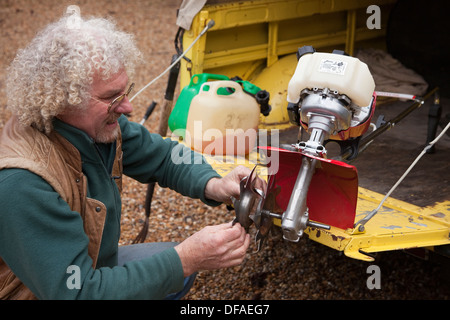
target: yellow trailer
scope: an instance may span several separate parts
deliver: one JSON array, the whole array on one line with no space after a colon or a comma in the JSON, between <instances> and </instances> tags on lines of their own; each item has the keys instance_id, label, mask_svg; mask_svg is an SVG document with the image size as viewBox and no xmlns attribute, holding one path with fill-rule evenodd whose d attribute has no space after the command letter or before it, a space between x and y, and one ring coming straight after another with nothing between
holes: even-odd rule
<instances>
[{"instance_id":1,"label":"yellow trailer","mask_svg":"<svg viewBox=\"0 0 450 320\"><path fill-rule=\"evenodd\" d=\"M261 117L261 127L283 129L290 127L287 111L286 91L288 83L294 73L297 62L296 51L303 45L310 45L321 51L343 50L353 56L355 45L362 47L369 44L372 46L383 47L388 13L395 1L391 0L376 1L379 10L380 29L367 29L367 20L370 16L366 10L375 1L333 0L256 0L254 1L208 1L201 11L195 16L189 30L184 31L182 42L184 48L188 48L211 20L215 22L214 27L195 43L186 56L189 60L181 59L180 80L180 88L188 85L193 75L203 73L219 74L231 77L238 76L270 91L272 110L268 117Z\"/></svg>"},{"instance_id":2,"label":"yellow trailer","mask_svg":"<svg viewBox=\"0 0 450 320\"><path fill-rule=\"evenodd\" d=\"M260 115L260 129L281 130L292 128L287 109L287 88L296 68L298 47L309 44L322 51L342 50L352 55L355 49L369 46L383 48L388 14L395 2L391 0L378 1L374 1L330 0L284 0L218 1L206 1L181 34L181 49L192 48L181 61L180 74L180 88L188 86L193 75L205 73L223 75L230 78L236 76L270 92L270 102L272 109L268 116ZM450 233L450 199L427 207L421 207L389 197L374 216L362 228L356 223L375 209L383 199L383 195L359 186L354 227L343 229L331 226L328 230L309 226L304 231L313 240L339 251L352 258L368 261L373 261L371 253L412 248L427 248L449 255ZM239 157L205 155L208 161L222 174L229 172L234 166L242 164L252 168L256 165L260 176L267 177L267 170L257 150L244 157ZM210 21L214 21L214 26L196 42L194 42ZM273 223L281 228L281 218L273 215ZM371 28L372 19L379 18L379 25Z\"/></svg>"}]
</instances>

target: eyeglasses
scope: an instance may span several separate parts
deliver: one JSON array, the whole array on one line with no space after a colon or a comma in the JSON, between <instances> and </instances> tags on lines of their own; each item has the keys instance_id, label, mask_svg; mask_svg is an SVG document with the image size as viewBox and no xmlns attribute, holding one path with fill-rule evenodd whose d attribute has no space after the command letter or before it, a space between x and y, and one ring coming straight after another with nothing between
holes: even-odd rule
<instances>
[{"instance_id":1,"label":"eyeglasses","mask_svg":"<svg viewBox=\"0 0 450 320\"><path fill-rule=\"evenodd\" d=\"M126 92L115 98L108 104L108 107L107 112L110 113L112 109L113 112L118 106L119 106L123 99L129 95L134 87L134 85L136 84L132 83L131 84ZM91 98L99 102L106 104L106 102L99 100L93 97Z\"/></svg>"}]
</instances>

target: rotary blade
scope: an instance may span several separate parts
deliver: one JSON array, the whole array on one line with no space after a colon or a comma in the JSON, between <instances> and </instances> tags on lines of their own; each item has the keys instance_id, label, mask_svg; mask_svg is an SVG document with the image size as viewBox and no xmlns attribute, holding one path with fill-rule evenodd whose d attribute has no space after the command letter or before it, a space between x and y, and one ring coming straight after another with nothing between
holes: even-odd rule
<instances>
[{"instance_id":1,"label":"rotary blade","mask_svg":"<svg viewBox=\"0 0 450 320\"><path fill-rule=\"evenodd\" d=\"M253 221L251 213L255 210L255 208L262 199L262 192L255 188L255 184L257 176L256 171L255 173L256 165L252 170L250 174L242 179L240 183L240 194L239 199L232 197L232 200L236 215L236 217L233 221L233 225L236 223L240 223L242 227L244 227L247 232Z\"/></svg>"},{"instance_id":2,"label":"rotary blade","mask_svg":"<svg viewBox=\"0 0 450 320\"><path fill-rule=\"evenodd\" d=\"M279 194L281 190L280 186L276 186L275 181L275 176L270 175L268 179L267 191L266 195L264 195L262 200L257 208L254 218L255 224L257 231L255 238L255 242L257 245L257 252L259 252L273 225L273 216L276 215L277 216L284 211L277 205L276 200L277 195Z\"/></svg>"}]
</instances>

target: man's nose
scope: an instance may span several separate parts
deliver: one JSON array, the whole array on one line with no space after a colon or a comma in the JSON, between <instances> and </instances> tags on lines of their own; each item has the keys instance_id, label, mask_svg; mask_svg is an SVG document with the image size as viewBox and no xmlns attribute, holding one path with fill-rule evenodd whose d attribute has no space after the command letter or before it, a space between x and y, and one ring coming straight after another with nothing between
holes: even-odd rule
<instances>
[{"instance_id":1,"label":"man's nose","mask_svg":"<svg viewBox=\"0 0 450 320\"><path fill-rule=\"evenodd\" d=\"M124 98L114 111L117 113L128 114L132 112L133 111L133 107L127 95Z\"/></svg>"}]
</instances>

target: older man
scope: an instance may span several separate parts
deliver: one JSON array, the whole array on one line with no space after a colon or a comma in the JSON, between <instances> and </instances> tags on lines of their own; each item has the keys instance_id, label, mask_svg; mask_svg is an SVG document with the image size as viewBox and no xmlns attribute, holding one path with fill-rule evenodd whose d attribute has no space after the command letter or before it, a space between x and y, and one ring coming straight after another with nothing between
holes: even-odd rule
<instances>
[{"instance_id":1,"label":"older man","mask_svg":"<svg viewBox=\"0 0 450 320\"><path fill-rule=\"evenodd\" d=\"M45 28L25 49L20 51L10 67L7 85L8 105L13 115L4 128L0 141L0 299L145 299L180 298L189 290L196 272L238 265L242 262L249 244L249 236L239 224L226 224L206 227L178 244L166 243L150 243L119 247L121 208L120 194L122 173L144 183L156 181L162 186L171 188L184 195L199 199L210 205L217 205L239 195L239 181L250 172L240 166L222 179L202 158L201 165L196 157L202 157L179 144L150 133L141 125L131 122L123 115L133 111L128 96L133 86L130 79L140 55L132 36L118 30L112 21L94 18L85 20L78 16L66 16ZM170 159L173 152L191 155L193 164L176 164Z\"/></svg>"}]
</instances>

